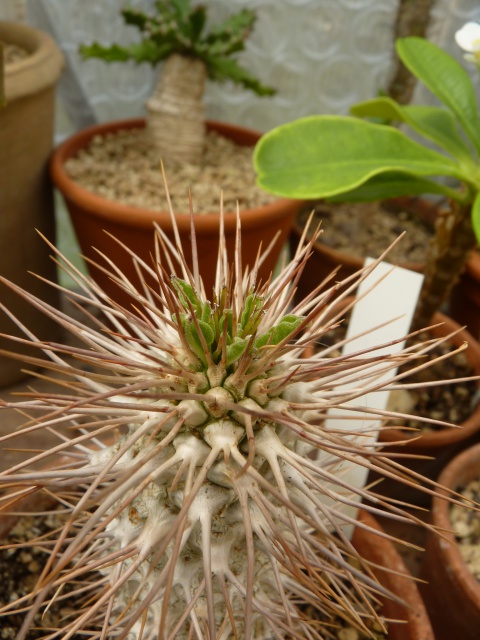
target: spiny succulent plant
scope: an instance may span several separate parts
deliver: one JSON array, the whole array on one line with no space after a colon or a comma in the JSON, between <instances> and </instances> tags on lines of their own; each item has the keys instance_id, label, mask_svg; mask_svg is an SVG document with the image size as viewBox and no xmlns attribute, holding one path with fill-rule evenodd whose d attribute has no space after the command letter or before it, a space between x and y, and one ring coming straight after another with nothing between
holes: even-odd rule
<instances>
[{"instance_id":1,"label":"spiny succulent plant","mask_svg":"<svg viewBox=\"0 0 480 640\"><path fill-rule=\"evenodd\" d=\"M204 144L204 112L202 99L204 93L206 78L220 82L228 80L241 85L261 96L272 95L274 90L260 82L232 57L244 49L245 43L254 26L256 15L252 10L244 9L228 18L223 22L206 30L207 9L204 5L190 6L190 0L163 0L155 2L155 14L149 15L133 8L123 8L122 13L125 23L139 29L142 35L142 41L128 46L115 45L105 46L95 43L79 47L83 58L99 58L107 62L120 62L132 60L138 63L147 62L154 66L165 60L155 92L147 103L149 131L164 160L171 158L186 161L197 162L201 156Z\"/></svg>"},{"instance_id":2,"label":"spiny succulent plant","mask_svg":"<svg viewBox=\"0 0 480 640\"><path fill-rule=\"evenodd\" d=\"M192 273L186 266L181 247L174 245L157 229L157 254L150 265L131 254L139 272L155 282L137 290L110 261L105 266L119 286L134 295L131 309L120 307L62 257L59 261L75 280L79 290L64 292L87 315L83 323L51 307L8 282L4 282L61 324L76 340L75 346L40 342L25 326L26 339L47 355L60 386L57 394L33 394L1 405L27 415L23 435L45 430L58 437L58 445L0 474L0 485L10 490L0 501L7 514L23 496L33 497L33 512L41 510L42 496L49 496L64 514L65 524L51 537L33 541L51 555L32 593L0 608L1 617L23 610L25 618L16 640L24 640L42 608L65 597L64 588L69 583L83 600L73 616L46 632L44 638L113 638L133 640L330 638L329 627L339 616L370 637L366 622L379 616L371 601L389 594L375 578L367 561L358 554L344 530L356 522L351 507L377 512L381 508L396 520L417 520L403 505L375 494L375 489L351 486L343 472L352 464L376 470L406 483L420 479L378 449L373 428L365 433L366 410L360 398L370 391L385 387L379 375L402 362L420 358L420 367L435 341L406 348L399 356L360 351L350 356L338 355L338 346L320 346L339 318L330 301L339 286L347 296L374 266L342 283L318 291L292 309L295 285L310 253L311 242L300 248L274 281L257 282L258 263L249 271L242 268L238 250L233 266L226 263L223 238L220 234L217 279L213 292L204 291L195 258ZM329 408L344 407L353 424L349 432L326 427L325 418ZM316 342L321 348L306 359L303 350ZM16 434L3 438L5 447L14 447ZM424 491L435 492L435 482L423 480ZM198 255L192 218L192 253ZM400 415L378 412L382 422ZM397 374L391 385L399 387L402 374ZM24 358L31 366L41 363L34 358ZM237 248L242 244L239 221Z\"/></svg>"}]
</instances>

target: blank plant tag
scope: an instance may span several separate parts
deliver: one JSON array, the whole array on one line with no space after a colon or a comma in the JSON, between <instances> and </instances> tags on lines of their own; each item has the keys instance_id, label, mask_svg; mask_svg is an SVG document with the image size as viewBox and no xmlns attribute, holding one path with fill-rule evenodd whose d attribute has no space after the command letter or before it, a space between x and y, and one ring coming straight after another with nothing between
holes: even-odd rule
<instances>
[{"instance_id":1,"label":"blank plant tag","mask_svg":"<svg viewBox=\"0 0 480 640\"><path fill-rule=\"evenodd\" d=\"M404 341L393 345L388 344L405 336L409 331L424 276L415 272L381 262L360 285L357 293L358 297L365 296L357 302L352 312L347 332L347 338L361 337L351 340L344 346L343 354L348 355L384 344L389 345L376 350L364 356L400 353L404 345ZM362 421L359 415L339 408L329 411L325 427L335 430L356 431L355 440L364 441L367 446L373 442L373 433L381 424L381 420L367 414ZM389 393L385 391L374 391L361 397L357 397L342 404L369 409L386 410ZM368 471L365 467L344 462L339 465L338 472L344 480L355 487L363 488L367 479ZM374 382L386 382L395 376L397 368L385 369L385 365L379 364ZM342 508L342 512L353 518L357 517L357 511L354 507ZM345 391L358 386L358 380L342 387ZM350 536L353 532L353 526L348 525L344 532ZM366 267L375 261L368 257L365 262ZM372 380L365 380L365 384L371 384ZM352 414L357 418L352 421Z\"/></svg>"}]
</instances>

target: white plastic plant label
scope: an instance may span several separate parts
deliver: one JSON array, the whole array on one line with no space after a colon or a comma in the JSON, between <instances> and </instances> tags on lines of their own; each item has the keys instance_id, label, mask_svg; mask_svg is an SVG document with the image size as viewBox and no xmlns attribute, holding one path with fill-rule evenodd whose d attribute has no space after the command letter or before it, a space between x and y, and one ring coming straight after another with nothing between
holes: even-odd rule
<instances>
[{"instance_id":1,"label":"white plastic plant label","mask_svg":"<svg viewBox=\"0 0 480 640\"><path fill-rule=\"evenodd\" d=\"M342 353L346 355L384 344L388 345L369 354L375 355L400 353L404 345L404 341L391 345L392 341L398 340L408 334L423 281L423 275L412 271L381 262L359 286L357 294L360 299L353 309L347 332L347 339L361 336L345 344ZM329 411L325 427L337 430L356 431L355 439L361 438L363 432L366 443L372 443L372 433L381 425L381 420L365 413L365 419L351 420L352 413L340 408ZM373 409L386 410L390 394L385 391L376 391L348 401L342 405L365 406L365 409ZM356 487L364 487L367 479L368 471L364 466L350 464L345 462L339 470L344 480ZM395 376L397 369L392 367L387 370L380 364L377 380L389 380ZM356 517L356 509L350 507L341 510L352 517ZM353 534L353 527L347 526L344 531L348 535ZM365 262L366 267L375 261L368 257ZM348 392L349 385L347 384L341 388ZM358 386L357 381L350 386Z\"/></svg>"}]
</instances>

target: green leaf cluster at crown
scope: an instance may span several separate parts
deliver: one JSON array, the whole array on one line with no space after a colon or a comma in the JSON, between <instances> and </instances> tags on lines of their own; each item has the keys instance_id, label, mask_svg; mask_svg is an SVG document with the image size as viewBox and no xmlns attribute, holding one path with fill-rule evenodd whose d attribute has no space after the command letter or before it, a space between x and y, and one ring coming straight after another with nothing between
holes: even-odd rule
<instances>
[{"instance_id":1,"label":"green leaf cluster at crown","mask_svg":"<svg viewBox=\"0 0 480 640\"><path fill-rule=\"evenodd\" d=\"M256 147L254 159L259 185L268 191L285 197L306 198L335 198L344 201L362 201L399 196L431 193L444 195L462 204L472 205L472 222L480 238L480 206L478 202L480 187L480 122L474 89L468 74L458 62L434 44L423 38L409 37L397 40L398 55L406 66L441 102L444 106L404 106L387 97L380 97L362 102L350 108L352 116L311 116L280 126L263 136ZM424 146L391 124L404 123L428 142L430 146ZM455 179L457 188L438 180L441 175Z\"/></svg>"},{"instance_id":2,"label":"green leaf cluster at crown","mask_svg":"<svg viewBox=\"0 0 480 640\"><path fill-rule=\"evenodd\" d=\"M190 0L164 0L155 2L155 15L149 15L132 8L123 8L122 13L125 23L139 29L142 35L142 41L128 46L114 45L106 46L96 43L80 46L80 53L85 58L100 58L107 62L121 62L132 60L138 63L146 62L155 65L175 53L196 58L203 61L210 79L221 82L230 80L245 87L260 95L272 95L276 92L271 88L263 84L230 57L245 49L245 42L252 30L257 16L252 10L244 9L206 32L207 8L202 5L191 7Z\"/></svg>"},{"instance_id":3,"label":"green leaf cluster at crown","mask_svg":"<svg viewBox=\"0 0 480 640\"><path fill-rule=\"evenodd\" d=\"M223 288L220 297L214 300L213 304L200 298L189 283L179 278L172 278L173 287L177 294L180 307L176 320L181 326L189 347L204 366L208 366L207 353L209 353L214 363L218 364L224 356L227 369L237 362L245 352L253 356L263 348L275 346L289 339L301 324L304 318L290 314L285 315L276 325L259 334L259 327L264 314L265 299L254 291L246 296L240 315L236 317L233 309L228 306L228 296L226 287Z\"/></svg>"}]
</instances>

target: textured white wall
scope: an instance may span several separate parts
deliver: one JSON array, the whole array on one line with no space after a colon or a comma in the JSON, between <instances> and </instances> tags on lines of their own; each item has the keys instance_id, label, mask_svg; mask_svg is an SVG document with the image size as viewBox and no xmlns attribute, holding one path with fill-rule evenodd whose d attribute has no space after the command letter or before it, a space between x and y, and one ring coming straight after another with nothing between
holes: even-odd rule
<instances>
[{"instance_id":1,"label":"textured white wall","mask_svg":"<svg viewBox=\"0 0 480 640\"><path fill-rule=\"evenodd\" d=\"M206 0L212 20L217 20L245 6L256 10L258 15L257 25L240 60L264 81L275 86L278 91L277 96L262 99L247 91L231 85L209 83L206 95L207 117L239 123L264 131L300 116L317 113L346 113L353 102L371 97L387 85L392 70L393 26L399 0ZM109 65L97 60L81 61L77 52L78 44L96 39L106 44L116 41L134 40L139 35L134 28L124 26L118 9L127 3L119 0L29 0L29 18L31 22L51 31L68 58L70 72L64 80L62 93L77 125L81 126L92 119L100 121L142 115L144 102L151 90L156 72L146 65ZM429 36L460 59L461 55L453 41L453 33L468 19L480 19L480 0L437 0ZM131 0L130 5L147 8L152 5L152 0ZM419 90L416 98L424 100L426 95Z\"/></svg>"}]
</instances>

